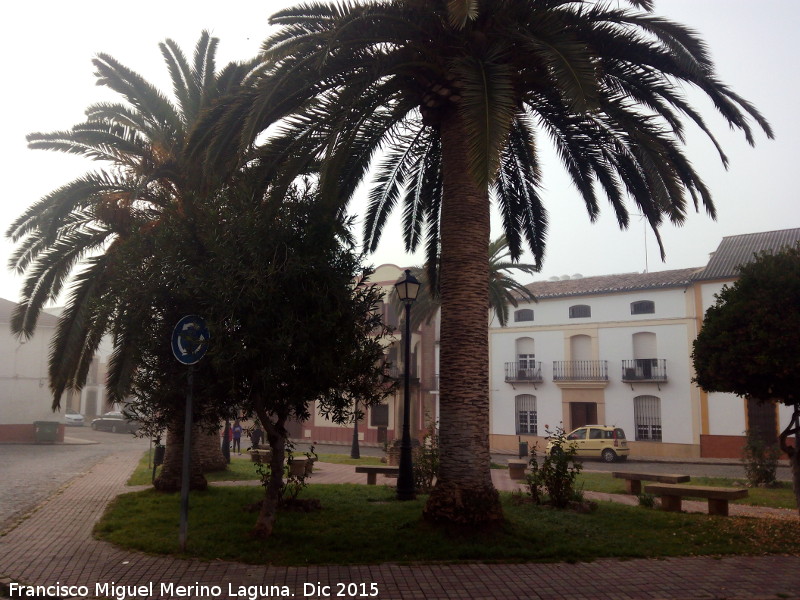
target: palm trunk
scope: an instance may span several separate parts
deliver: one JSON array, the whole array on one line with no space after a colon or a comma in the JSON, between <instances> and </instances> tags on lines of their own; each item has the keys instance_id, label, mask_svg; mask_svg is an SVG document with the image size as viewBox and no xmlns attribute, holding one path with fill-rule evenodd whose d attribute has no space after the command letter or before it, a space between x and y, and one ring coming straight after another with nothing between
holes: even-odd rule
<instances>
[{"instance_id":1,"label":"palm trunk","mask_svg":"<svg viewBox=\"0 0 800 600\"><path fill-rule=\"evenodd\" d=\"M195 426L192 433L193 439L193 452L196 452L200 461L201 469L203 473L226 470L229 462L223 454L220 441L220 433L218 428L210 431Z\"/></svg>"},{"instance_id":2,"label":"palm trunk","mask_svg":"<svg viewBox=\"0 0 800 600\"><path fill-rule=\"evenodd\" d=\"M184 417L182 413L176 417L167 430L166 446L164 462L158 475L152 483L158 491L171 492L181 491L181 481L184 441ZM203 474L200 458L197 453L197 443L199 431L195 428L193 435L190 475L190 490L207 490L208 484Z\"/></svg>"},{"instance_id":3,"label":"palm trunk","mask_svg":"<svg viewBox=\"0 0 800 600\"><path fill-rule=\"evenodd\" d=\"M441 127L444 198L442 202L440 231L441 247L440 278L441 303L440 426L440 461L437 483L428 500L424 513L429 520L469 524L477 524L500 520L503 516L498 494L492 483L490 466L489 427L488 285L489 279L488 247L490 235L490 216L488 190L482 188L470 177L466 136L462 121L454 115L442 121Z\"/></svg>"}]
</instances>

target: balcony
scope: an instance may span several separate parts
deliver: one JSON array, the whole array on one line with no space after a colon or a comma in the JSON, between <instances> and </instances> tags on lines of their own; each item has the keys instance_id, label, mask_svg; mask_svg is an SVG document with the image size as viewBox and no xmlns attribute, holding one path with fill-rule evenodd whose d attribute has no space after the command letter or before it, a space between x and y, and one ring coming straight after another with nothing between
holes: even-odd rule
<instances>
[{"instance_id":1,"label":"balcony","mask_svg":"<svg viewBox=\"0 0 800 600\"><path fill-rule=\"evenodd\" d=\"M608 370L607 361L603 360L584 360L582 361L554 361L553 366L554 372L553 379L557 382L608 382Z\"/></svg>"},{"instance_id":2,"label":"balcony","mask_svg":"<svg viewBox=\"0 0 800 600\"><path fill-rule=\"evenodd\" d=\"M389 367L388 372L389 377L396 379L403 380L405 373L402 366L393 365ZM411 364L411 370L409 376L410 380L416 382L419 380L419 376L417 372L416 364Z\"/></svg>"},{"instance_id":3,"label":"balcony","mask_svg":"<svg viewBox=\"0 0 800 600\"><path fill-rule=\"evenodd\" d=\"M505 381L508 383L540 383L543 381L541 371L541 362L526 362L522 363L514 362L505 363Z\"/></svg>"},{"instance_id":4,"label":"balcony","mask_svg":"<svg viewBox=\"0 0 800 600\"><path fill-rule=\"evenodd\" d=\"M622 381L626 383L648 382L653 383L662 383L667 381L666 363L666 359L633 359L633 360L622 360Z\"/></svg>"}]
</instances>

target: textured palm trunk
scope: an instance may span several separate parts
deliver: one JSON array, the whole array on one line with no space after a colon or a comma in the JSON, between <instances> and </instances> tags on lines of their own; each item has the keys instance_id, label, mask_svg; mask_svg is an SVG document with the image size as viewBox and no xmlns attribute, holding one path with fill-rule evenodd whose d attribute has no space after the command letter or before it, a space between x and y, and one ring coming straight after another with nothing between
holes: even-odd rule
<instances>
[{"instance_id":1,"label":"textured palm trunk","mask_svg":"<svg viewBox=\"0 0 800 600\"><path fill-rule=\"evenodd\" d=\"M164 462L158 475L153 482L154 487L160 491L171 492L181 491L181 481L184 441L183 415L181 413L171 424L167 431L166 446ZM190 462L190 490L207 490L208 483L203 474L200 459L196 451L198 435L199 431L195 428L193 432L192 452Z\"/></svg>"},{"instance_id":2,"label":"textured palm trunk","mask_svg":"<svg viewBox=\"0 0 800 600\"><path fill-rule=\"evenodd\" d=\"M221 444L221 440L219 428L210 431L196 427L193 431L193 450L197 455L200 462L202 473L227 470L228 462L222 452Z\"/></svg>"},{"instance_id":3,"label":"textured palm trunk","mask_svg":"<svg viewBox=\"0 0 800 600\"><path fill-rule=\"evenodd\" d=\"M488 294L489 266L487 253L490 235L490 214L488 192L473 181L469 174L466 134L459 118L453 116L441 124L444 197L442 202L440 232L441 242L440 283L441 298L440 363L440 461L437 483L423 512L429 520L471 524L485 523L503 518L499 497L491 481L489 440L488 329Z\"/></svg>"}]
</instances>

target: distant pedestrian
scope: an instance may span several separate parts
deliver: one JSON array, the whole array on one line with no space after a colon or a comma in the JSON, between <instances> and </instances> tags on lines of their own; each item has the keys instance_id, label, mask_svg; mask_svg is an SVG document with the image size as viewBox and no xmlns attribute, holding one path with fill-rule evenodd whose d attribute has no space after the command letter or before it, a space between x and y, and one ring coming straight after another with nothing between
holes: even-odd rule
<instances>
[{"instance_id":1,"label":"distant pedestrian","mask_svg":"<svg viewBox=\"0 0 800 600\"><path fill-rule=\"evenodd\" d=\"M251 434L251 444L254 449L258 449L261 442L263 438L263 432L260 427L260 426L257 422Z\"/></svg>"},{"instance_id":2,"label":"distant pedestrian","mask_svg":"<svg viewBox=\"0 0 800 600\"><path fill-rule=\"evenodd\" d=\"M232 428L233 444L232 451L237 452L241 456L241 437L243 429L238 419L236 419Z\"/></svg>"}]
</instances>

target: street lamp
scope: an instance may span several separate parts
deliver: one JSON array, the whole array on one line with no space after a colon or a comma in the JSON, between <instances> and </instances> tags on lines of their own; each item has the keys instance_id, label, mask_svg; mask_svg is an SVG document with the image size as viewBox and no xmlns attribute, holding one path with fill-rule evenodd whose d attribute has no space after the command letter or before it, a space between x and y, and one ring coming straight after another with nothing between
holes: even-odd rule
<instances>
[{"instance_id":1,"label":"street lamp","mask_svg":"<svg viewBox=\"0 0 800 600\"><path fill-rule=\"evenodd\" d=\"M404 338L405 344L404 367L404 393L403 426L397 491L398 500L411 500L415 499L412 453L410 431L410 347L411 343L410 312L411 306L416 299L421 285L419 281L411 274L410 270L405 269L405 278L395 284L398 296L405 306L405 327Z\"/></svg>"}]
</instances>

